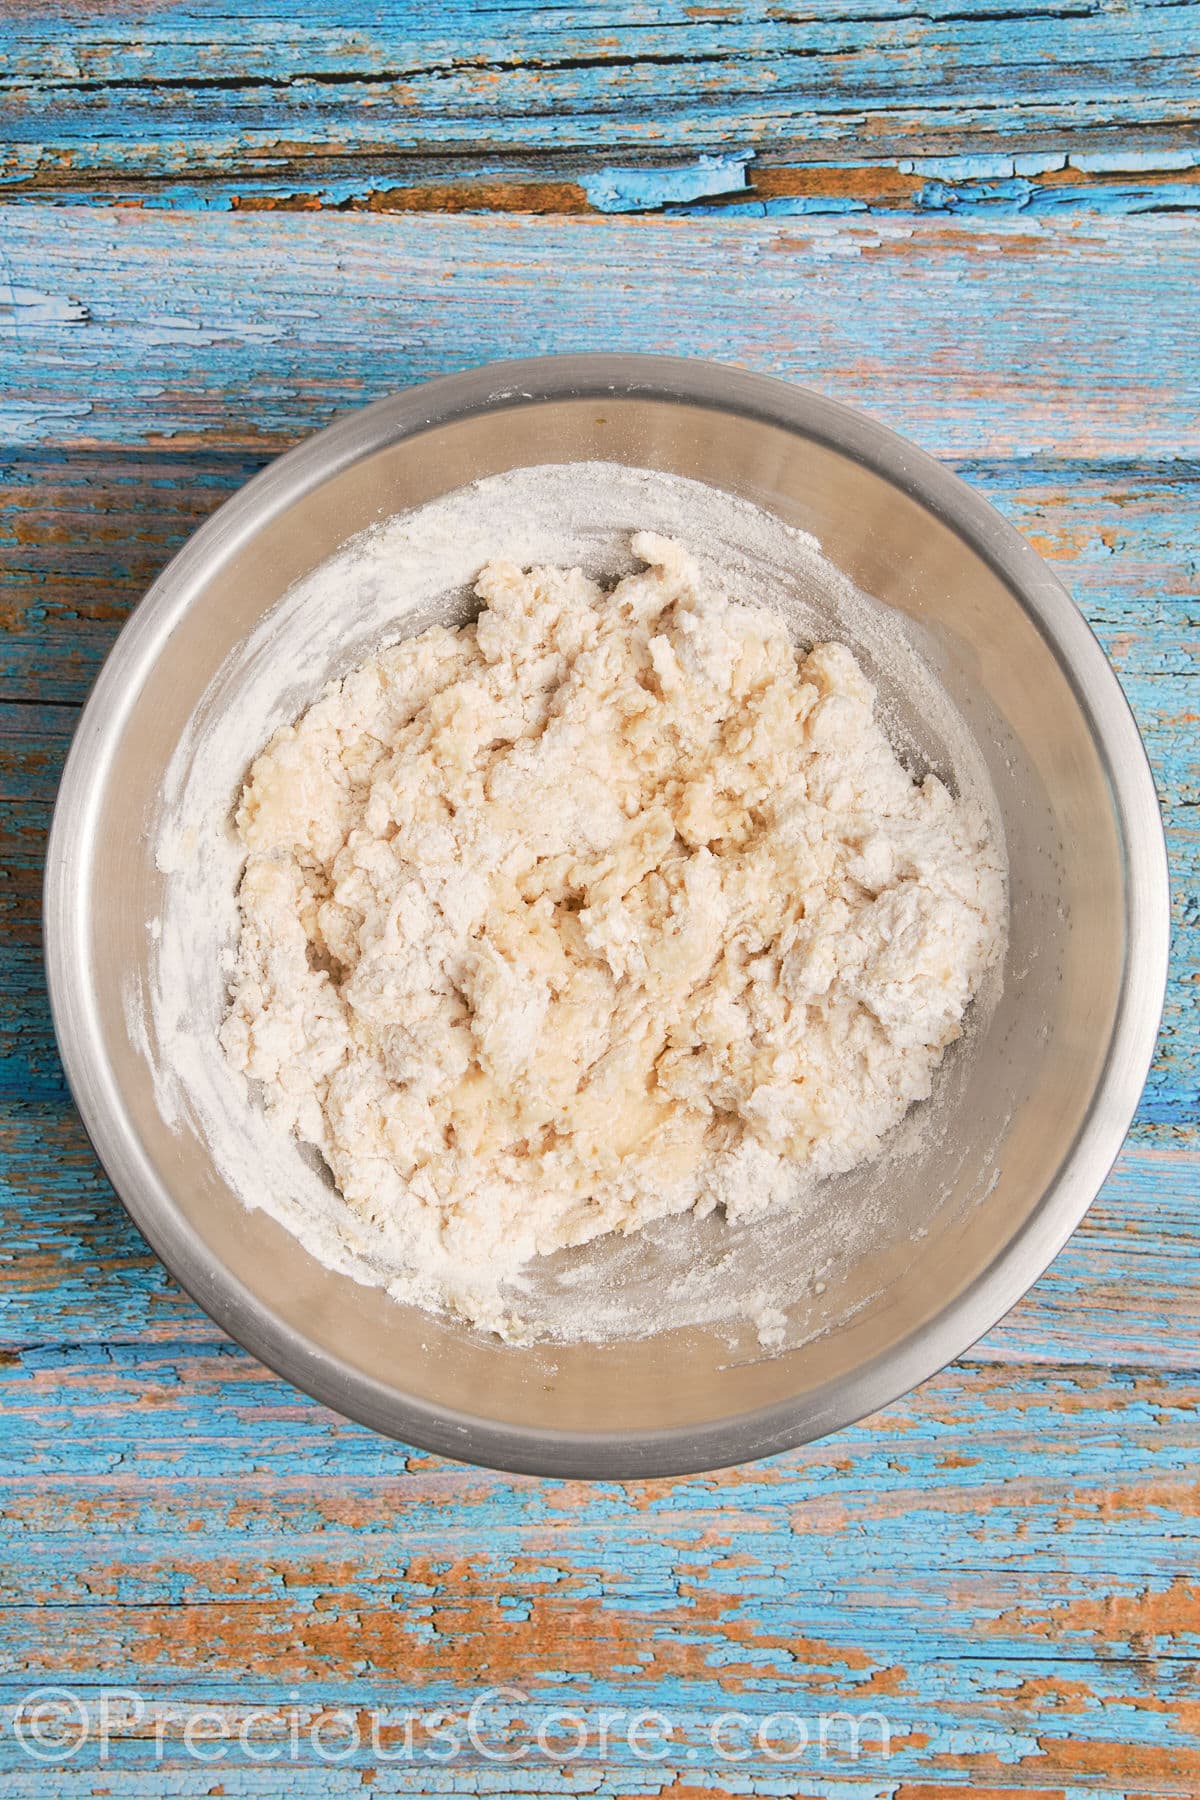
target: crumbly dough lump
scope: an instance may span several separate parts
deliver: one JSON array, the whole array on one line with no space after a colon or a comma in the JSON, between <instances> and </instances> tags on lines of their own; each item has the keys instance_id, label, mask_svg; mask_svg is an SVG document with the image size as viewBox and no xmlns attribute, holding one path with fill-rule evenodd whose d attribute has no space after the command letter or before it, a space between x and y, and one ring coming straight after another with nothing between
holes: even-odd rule
<instances>
[{"instance_id":1,"label":"crumbly dough lump","mask_svg":"<svg viewBox=\"0 0 1200 1800\"><path fill-rule=\"evenodd\" d=\"M687 1209L741 1216L785 1199L799 1172L841 1172L877 1154L884 1136L922 1097L1003 937L1003 876L983 812L930 776L917 784L899 763L874 713L875 693L848 649L832 642L798 653L777 615L714 593L678 544L643 532L631 541L645 568L606 592L579 571L492 562L478 578L479 621L397 642L327 691L254 762L236 817L247 860L239 894L242 934L222 1042L232 1065L257 1082L277 1124L320 1151L344 1199L428 1285L428 1298L504 1330L500 1285L533 1257Z\"/></svg>"}]
</instances>

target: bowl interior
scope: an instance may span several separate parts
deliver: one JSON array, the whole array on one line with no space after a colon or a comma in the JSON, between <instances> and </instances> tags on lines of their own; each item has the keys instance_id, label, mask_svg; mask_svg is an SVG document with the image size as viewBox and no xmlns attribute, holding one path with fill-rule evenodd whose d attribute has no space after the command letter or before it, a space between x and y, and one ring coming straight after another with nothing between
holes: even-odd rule
<instances>
[{"instance_id":1,"label":"bowl interior","mask_svg":"<svg viewBox=\"0 0 1200 1800\"><path fill-rule=\"evenodd\" d=\"M202 1303L294 1379L356 1416L451 1454L604 1473L604 1437L630 1443L730 1426L727 1461L771 1442L739 1435L736 1423L786 1407L782 1443L826 1428L857 1371L894 1362L900 1391L911 1341L971 1289L1036 1215L1084 1123L1109 1053L1127 948L1127 905L1119 822L1085 702L1035 617L979 546L893 477L813 435L725 407L631 393L517 401L389 436L386 427L324 475L312 458L299 475L268 476L256 514L219 520L176 568L169 617L149 609L126 684L99 723L84 826L69 874L71 945L95 1049L80 1103L121 1127L124 1166L112 1170L142 1227ZM504 1345L326 1269L265 1212L246 1210L222 1178L200 1133L184 1118L164 1119L153 1080L154 1041L127 1030L128 993L146 980L165 881L154 859L164 771L193 726L198 704L263 617L295 583L366 526L483 476L525 465L601 459L689 476L742 496L816 535L827 557L861 589L909 616L944 687L977 737L1001 809L1011 873L1011 932L1002 995L981 1043L949 1072L954 1123L925 1154L865 1171L843 1203L864 1204L886 1183L888 1200L872 1233L792 1302L791 1347L767 1356L753 1334L690 1326L613 1344ZM647 1450L647 1467L688 1465L690 1453ZM347 668L370 647L347 634L339 655ZM334 670L313 666L311 695Z\"/></svg>"}]
</instances>

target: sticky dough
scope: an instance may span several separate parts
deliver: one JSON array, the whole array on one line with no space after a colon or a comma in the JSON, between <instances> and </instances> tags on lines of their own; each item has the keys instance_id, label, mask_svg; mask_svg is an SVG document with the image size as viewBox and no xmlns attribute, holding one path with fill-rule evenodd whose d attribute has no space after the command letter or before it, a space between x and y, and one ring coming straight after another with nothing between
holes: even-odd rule
<instances>
[{"instance_id":1,"label":"sticky dough","mask_svg":"<svg viewBox=\"0 0 1200 1800\"><path fill-rule=\"evenodd\" d=\"M388 1229L414 1271L453 1270L445 1292L474 1321L504 1331L517 1329L499 1287L531 1258L670 1213L724 1206L732 1218L787 1200L798 1172L833 1174L878 1154L883 1135L923 1096L1001 939L1004 901L1001 864L978 806L955 800L935 777L912 781L874 716L874 692L848 649L830 642L798 654L776 615L707 590L678 544L643 532L632 543L645 568L607 593L578 571L491 563L479 576L480 619L459 631L436 627L387 649L328 690L254 762L236 818L247 861L239 895L243 931L222 1040L230 1063L257 1083L273 1120L319 1150L349 1208Z\"/></svg>"}]
</instances>

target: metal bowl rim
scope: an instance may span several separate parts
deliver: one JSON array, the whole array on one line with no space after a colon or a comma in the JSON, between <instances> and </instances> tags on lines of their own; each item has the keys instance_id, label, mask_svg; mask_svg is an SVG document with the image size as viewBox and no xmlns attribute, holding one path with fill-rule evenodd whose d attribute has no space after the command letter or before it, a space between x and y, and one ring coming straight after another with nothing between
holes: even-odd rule
<instances>
[{"instance_id":1,"label":"metal bowl rim","mask_svg":"<svg viewBox=\"0 0 1200 1800\"><path fill-rule=\"evenodd\" d=\"M276 459L240 489L192 536L153 583L111 649L80 717L58 790L47 853L44 895L45 961L53 1021L68 1082L96 1154L131 1217L170 1272L222 1329L276 1372L339 1413L428 1451L519 1473L596 1478L665 1477L724 1467L796 1446L841 1428L897 1399L960 1355L997 1322L1043 1272L1084 1215L1120 1149L1142 1092L1161 1018L1169 943L1169 891L1165 844L1153 780L1136 723L1104 652L1062 585L1033 549L993 507L944 465L867 415L800 386L718 364L682 358L598 353L500 362L420 384L347 415ZM1107 1057L1086 1118L1034 1211L968 1288L901 1344L806 1396L706 1424L637 1433L570 1433L514 1426L427 1405L318 1348L247 1290L183 1219L142 1151L105 1058L87 972L86 875L107 758L163 642L217 566L275 515L354 462L402 438L491 409L556 400L620 395L699 406L749 416L829 446L885 478L950 526L1008 587L1037 627L1080 701L1107 773L1124 849L1129 931L1118 1009Z\"/></svg>"}]
</instances>

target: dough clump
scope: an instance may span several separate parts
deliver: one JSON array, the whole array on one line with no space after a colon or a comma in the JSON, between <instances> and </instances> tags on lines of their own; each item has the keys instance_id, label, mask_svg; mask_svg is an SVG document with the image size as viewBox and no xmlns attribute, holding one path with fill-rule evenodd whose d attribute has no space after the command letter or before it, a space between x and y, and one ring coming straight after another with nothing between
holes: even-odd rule
<instances>
[{"instance_id":1,"label":"dough clump","mask_svg":"<svg viewBox=\"0 0 1200 1800\"><path fill-rule=\"evenodd\" d=\"M252 766L235 820L247 857L239 894L242 931L222 1043L231 1065L258 1083L272 1119L321 1153L348 1207L383 1234L438 1303L503 1333L520 1330L501 1288L532 1258L674 1213L723 1207L734 1220L786 1200L800 1174L829 1175L870 1159L931 1079L1004 935L1003 866L981 807L957 800L935 776L913 782L874 716L875 693L848 648L831 642L797 653L779 616L715 593L676 542L641 532L631 542L645 568L606 592L578 570L489 563L476 585L485 610L465 629L433 628L390 647L328 689L295 725L281 729Z\"/></svg>"}]
</instances>

